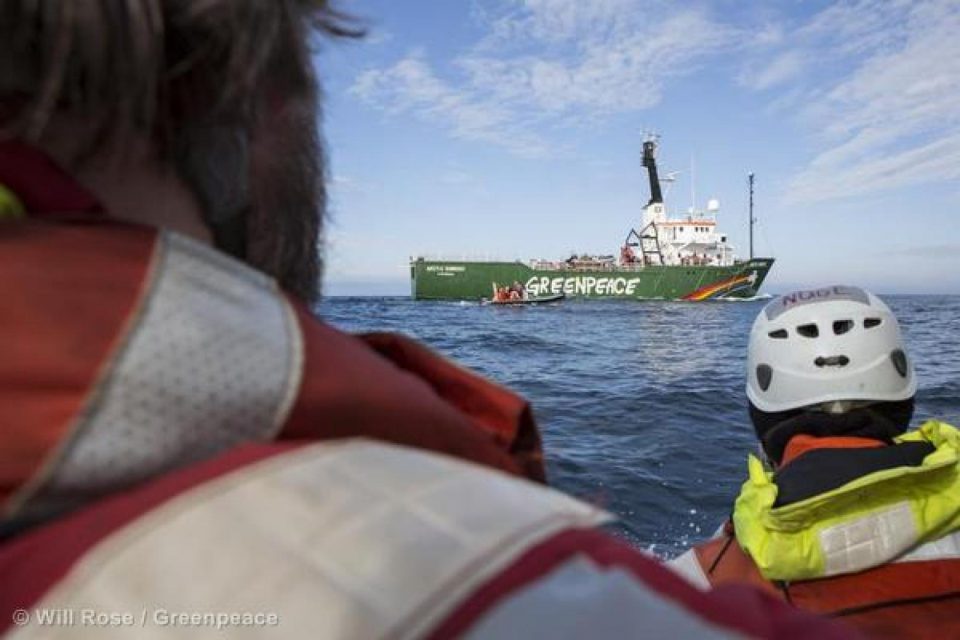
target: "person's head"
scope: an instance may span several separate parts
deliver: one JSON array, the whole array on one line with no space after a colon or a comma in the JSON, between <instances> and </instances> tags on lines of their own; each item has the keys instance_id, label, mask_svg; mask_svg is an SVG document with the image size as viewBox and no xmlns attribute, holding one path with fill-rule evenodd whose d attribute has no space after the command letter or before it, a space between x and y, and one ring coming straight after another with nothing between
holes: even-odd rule
<instances>
[{"instance_id":1,"label":"person's head","mask_svg":"<svg viewBox=\"0 0 960 640\"><path fill-rule=\"evenodd\" d=\"M897 319L887 305L874 295L858 287L833 286L794 292L774 299L758 314L751 331L748 350L746 391L749 401L751 418L759 440L772 461L779 462L787 441L798 432L816 435L855 435L887 440L903 432L909 426L917 384L912 361L907 355Z\"/></svg>"},{"instance_id":2,"label":"person's head","mask_svg":"<svg viewBox=\"0 0 960 640\"><path fill-rule=\"evenodd\" d=\"M86 2L51 0L7 0L0 15L0 139L16 138L59 152L54 156L74 170L142 148L162 167L176 172L192 192L218 245L276 277L285 287L307 299L315 296L320 266L318 246L324 205L323 154L318 135L318 92L310 51L312 34L356 35L327 0L101 0Z\"/></svg>"}]
</instances>

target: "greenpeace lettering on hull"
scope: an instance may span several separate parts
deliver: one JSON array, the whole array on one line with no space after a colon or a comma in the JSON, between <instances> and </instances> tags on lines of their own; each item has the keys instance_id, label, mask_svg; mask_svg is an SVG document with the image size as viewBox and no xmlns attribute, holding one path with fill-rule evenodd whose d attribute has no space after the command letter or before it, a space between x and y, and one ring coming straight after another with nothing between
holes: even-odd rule
<instances>
[{"instance_id":1,"label":"greenpeace lettering on hull","mask_svg":"<svg viewBox=\"0 0 960 640\"><path fill-rule=\"evenodd\" d=\"M534 296L554 294L598 296L634 296L640 278L582 276L560 277L534 276L527 280L525 287L529 294Z\"/></svg>"}]
</instances>

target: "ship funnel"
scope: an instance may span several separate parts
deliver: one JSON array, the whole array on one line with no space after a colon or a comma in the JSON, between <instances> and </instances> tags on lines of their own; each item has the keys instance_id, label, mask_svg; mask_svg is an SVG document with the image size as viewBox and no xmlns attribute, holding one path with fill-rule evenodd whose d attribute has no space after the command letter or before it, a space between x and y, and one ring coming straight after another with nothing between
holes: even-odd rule
<instances>
[{"instance_id":1,"label":"ship funnel","mask_svg":"<svg viewBox=\"0 0 960 640\"><path fill-rule=\"evenodd\" d=\"M655 154L657 146L655 140L651 139L643 142L643 157L642 164L648 171L651 197L647 206L658 203L662 203L663 199L655 160Z\"/></svg>"}]
</instances>

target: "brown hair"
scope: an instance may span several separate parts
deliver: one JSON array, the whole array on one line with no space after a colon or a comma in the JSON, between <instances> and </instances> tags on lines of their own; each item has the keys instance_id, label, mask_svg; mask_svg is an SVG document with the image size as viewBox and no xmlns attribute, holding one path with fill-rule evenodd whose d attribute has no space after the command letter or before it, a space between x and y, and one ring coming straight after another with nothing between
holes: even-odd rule
<instances>
[{"instance_id":1,"label":"brown hair","mask_svg":"<svg viewBox=\"0 0 960 640\"><path fill-rule=\"evenodd\" d=\"M278 278L284 287L310 301L317 294L319 273L319 240L325 203L323 154L318 137L319 97L309 49L312 35L359 36L349 19L321 0L2 0L0 15L0 100L3 104L4 135L38 141L55 113L68 113L92 124L78 144L78 160L135 136L146 137L193 188L220 245Z\"/></svg>"}]
</instances>

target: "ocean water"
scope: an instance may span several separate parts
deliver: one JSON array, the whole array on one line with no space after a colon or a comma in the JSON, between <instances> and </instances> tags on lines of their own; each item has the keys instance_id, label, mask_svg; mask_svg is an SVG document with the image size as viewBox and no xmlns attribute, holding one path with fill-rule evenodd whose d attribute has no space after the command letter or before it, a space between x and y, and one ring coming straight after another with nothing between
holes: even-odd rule
<instances>
[{"instance_id":1,"label":"ocean water","mask_svg":"<svg viewBox=\"0 0 960 640\"><path fill-rule=\"evenodd\" d=\"M766 301L691 303L568 300L556 306L494 307L462 302L416 302L403 298L328 298L318 308L328 322L349 332L384 330L404 332L491 379L524 395L531 402L542 432L551 485L606 508L619 516L618 533L662 557L670 557L713 533L726 518L745 475L746 455L756 448L744 393L745 357L749 328ZM933 416L960 425L960 296L883 296L899 317L919 378L915 422Z\"/></svg>"}]
</instances>

